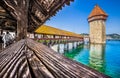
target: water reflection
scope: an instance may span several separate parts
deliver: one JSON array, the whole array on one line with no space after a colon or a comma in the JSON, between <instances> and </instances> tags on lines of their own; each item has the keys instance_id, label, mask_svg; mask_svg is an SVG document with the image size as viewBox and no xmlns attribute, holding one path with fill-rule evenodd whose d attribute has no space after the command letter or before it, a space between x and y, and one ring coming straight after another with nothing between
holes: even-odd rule
<instances>
[{"instance_id":1,"label":"water reflection","mask_svg":"<svg viewBox=\"0 0 120 78\"><path fill-rule=\"evenodd\" d=\"M78 48L69 49L71 50L64 51L64 54L65 56L70 58L76 60L75 57L82 51L84 46L82 44L78 46L76 47Z\"/></svg>"},{"instance_id":2,"label":"water reflection","mask_svg":"<svg viewBox=\"0 0 120 78\"><path fill-rule=\"evenodd\" d=\"M84 44L84 45L82 44L78 46L77 47L75 42L74 45L72 43L68 43L66 44L59 44L55 45L52 47L55 51L65 55L65 56L75 60L82 63L90 66L90 67L95 69L99 71L104 73L105 71L105 45L101 44Z\"/></svg>"},{"instance_id":3,"label":"water reflection","mask_svg":"<svg viewBox=\"0 0 120 78\"><path fill-rule=\"evenodd\" d=\"M90 44L90 48L89 59L89 66L101 72L105 72L105 45L101 44Z\"/></svg>"},{"instance_id":4,"label":"water reflection","mask_svg":"<svg viewBox=\"0 0 120 78\"><path fill-rule=\"evenodd\" d=\"M57 52L61 53L62 54L67 51L68 52L70 50L72 50L78 47L76 42L72 43L73 42L69 43L59 44L56 44L50 47Z\"/></svg>"},{"instance_id":5,"label":"water reflection","mask_svg":"<svg viewBox=\"0 0 120 78\"><path fill-rule=\"evenodd\" d=\"M87 44L76 46L75 42L74 44L75 46L73 47L75 48L73 48L72 47L72 43L69 44L69 48L72 48L68 50L69 51L65 51L61 48L65 46L62 44L60 44L59 52L60 52L66 56L67 57L77 61L78 62L79 62L86 65L99 71L104 73L105 74L110 76L114 78L120 78L120 41L107 41L106 45L94 44ZM55 44L54 49L57 53L57 45L56 46ZM55 49L56 47L56 51Z\"/></svg>"}]
</instances>

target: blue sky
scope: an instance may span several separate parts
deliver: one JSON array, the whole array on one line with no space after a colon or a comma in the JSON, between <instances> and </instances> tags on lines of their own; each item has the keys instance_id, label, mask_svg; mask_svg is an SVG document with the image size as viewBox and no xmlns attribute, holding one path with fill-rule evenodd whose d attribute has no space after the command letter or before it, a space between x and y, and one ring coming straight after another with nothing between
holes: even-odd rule
<instances>
[{"instance_id":1,"label":"blue sky","mask_svg":"<svg viewBox=\"0 0 120 78\"><path fill-rule=\"evenodd\" d=\"M109 15L107 20L106 23L106 32L107 34L116 33L120 34L120 0L74 0L74 2L72 2L70 6L63 7L61 11L60 9L59 12L57 12L56 16L50 18L50 20L48 20L45 24L50 26L66 30L71 31L77 33L89 33L89 25L87 19L87 18L91 12L95 5L96 4L97 4Z\"/></svg>"}]
</instances>

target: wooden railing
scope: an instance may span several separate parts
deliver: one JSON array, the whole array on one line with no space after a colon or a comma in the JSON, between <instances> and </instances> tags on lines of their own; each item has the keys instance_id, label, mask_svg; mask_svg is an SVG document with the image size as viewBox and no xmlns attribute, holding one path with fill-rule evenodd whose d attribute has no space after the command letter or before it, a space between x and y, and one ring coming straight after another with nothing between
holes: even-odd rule
<instances>
[{"instance_id":1,"label":"wooden railing","mask_svg":"<svg viewBox=\"0 0 120 78\"><path fill-rule=\"evenodd\" d=\"M95 70L88 67L80 63L74 62L76 61L71 60L56 52L40 43L34 41L30 39L24 39L26 40L22 40L14 44L13 44L7 49L0 53L0 78L82 78L80 77L88 78L108 78L110 77L105 75L101 73L100 73Z\"/></svg>"},{"instance_id":2,"label":"wooden railing","mask_svg":"<svg viewBox=\"0 0 120 78\"><path fill-rule=\"evenodd\" d=\"M73 41L83 41L83 39L77 38L38 38L38 40L60 40Z\"/></svg>"}]
</instances>

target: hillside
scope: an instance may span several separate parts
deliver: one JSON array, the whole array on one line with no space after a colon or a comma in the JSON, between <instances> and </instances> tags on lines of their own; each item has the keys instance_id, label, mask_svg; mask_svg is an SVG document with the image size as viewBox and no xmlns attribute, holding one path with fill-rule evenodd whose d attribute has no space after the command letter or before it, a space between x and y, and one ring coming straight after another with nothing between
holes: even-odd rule
<instances>
[{"instance_id":1,"label":"hillside","mask_svg":"<svg viewBox=\"0 0 120 78\"><path fill-rule=\"evenodd\" d=\"M107 39L119 39L120 41L120 34L114 33L112 34L108 34L106 35ZM89 34L85 33L80 34L84 36L89 36Z\"/></svg>"}]
</instances>

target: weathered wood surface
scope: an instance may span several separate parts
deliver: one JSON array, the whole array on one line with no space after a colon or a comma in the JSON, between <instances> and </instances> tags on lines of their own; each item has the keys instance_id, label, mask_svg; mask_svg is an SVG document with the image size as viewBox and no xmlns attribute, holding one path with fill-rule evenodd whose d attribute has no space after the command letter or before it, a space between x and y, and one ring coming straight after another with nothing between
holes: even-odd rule
<instances>
[{"instance_id":1,"label":"weathered wood surface","mask_svg":"<svg viewBox=\"0 0 120 78\"><path fill-rule=\"evenodd\" d=\"M38 40L61 40L74 41L83 41L83 39L81 38L76 38L72 37L74 38L38 38Z\"/></svg>"},{"instance_id":2,"label":"weathered wood surface","mask_svg":"<svg viewBox=\"0 0 120 78\"><path fill-rule=\"evenodd\" d=\"M81 77L88 78L109 78L109 77L102 74L84 65L71 60L56 52L55 52L51 49L41 44L30 39L25 39L27 40L22 40L12 45L7 49L4 51L0 53L0 78L83 78Z\"/></svg>"},{"instance_id":3,"label":"weathered wood surface","mask_svg":"<svg viewBox=\"0 0 120 78\"><path fill-rule=\"evenodd\" d=\"M72 0L0 0L0 6L1 6L5 9L7 14L11 16L15 19L17 20L18 28L20 27L18 26L22 26L23 30L22 32L26 32L27 31L23 29L27 27L28 29L28 31L33 32L33 30L37 28L37 27L41 25L48 19L52 16L54 16L57 12L58 10L62 9L63 6L65 6L65 4L69 5L71 1L74 1ZM17 32L21 33L20 31Z\"/></svg>"}]
</instances>

